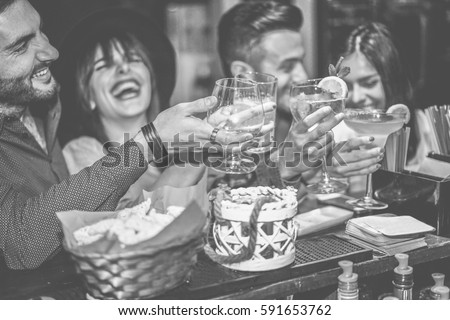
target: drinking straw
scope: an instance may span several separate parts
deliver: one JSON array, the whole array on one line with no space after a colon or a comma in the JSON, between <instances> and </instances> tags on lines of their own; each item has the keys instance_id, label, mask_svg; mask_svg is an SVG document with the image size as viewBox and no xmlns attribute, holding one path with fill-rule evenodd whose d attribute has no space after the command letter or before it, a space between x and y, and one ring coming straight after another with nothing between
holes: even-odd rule
<instances>
[{"instance_id":1,"label":"drinking straw","mask_svg":"<svg viewBox=\"0 0 450 320\"><path fill-rule=\"evenodd\" d=\"M436 141L436 145L438 149L439 150L435 150L439 153L442 154L443 150L442 141L440 140L439 133L438 133L440 129L437 127L439 126L437 122L436 111L435 111L437 106L432 106L424 110L429 120L431 128L432 126L434 139Z\"/></svg>"},{"instance_id":2,"label":"drinking straw","mask_svg":"<svg viewBox=\"0 0 450 320\"><path fill-rule=\"evenodd\" d=\"M385 156L382 163L382 168L385 170L390 171L394 171L395 169L395 161L396 151L394 147L395 141L398 134L398 132L394 132L388 136L387 141L385 145Z\"/></svg>"},{"instance_id":3,"label":"drinking straw","mask_svg":"<svg viewBox=\"0 0 450 320\"><path fill-rule=\"evenodd\" d=\"M433 116L437 134L437 136L440 146L440 152L441 154L445 154L446 152L446 145L444 140L443 139L442 132L444 131L441 120L439 108L438 106L434 106L433 111Z\"/></svg>"},{"instance_id":4,"label":"drinking straw","mask_svg":"<svg viewBox=\"0 0 450 320\"><path fill-rule=\"evenodd\" d=\"M401 134L402 129L401 129L392 134L392 146L391 155L392 153L391 159L392 163L389 165L394 168L392 168L395 173L397 170L397 165L396 165L398 154L398 150L397 145L398 147L398 141Z\"/></svg>"},{"instance_id":5,"label":"drinking straw","mask_svg":"<svg viewBox=\"0 0 450 320\"><path fill-rule=\"evenodd\" d=\"M408 147L410 135L410 128L408 127L406 127L404 131L403 139L402 140L403 146L402 151L403 149L403 155L401 165L399 169L399 171L402 171L405 167L406 164Z\"/></svg>"},{"instance_id":6,"label":"drinking straw","mask_svg":"<svg viewBox=\"0 0 450 320\"><path fill-rule=\"evenodd\" d=\"M442 131L440 132L441 138L443 142L444 147L444 151L443 149L444 154L448 154L450 150L450 142L448 134L450 128L446 120L446 107L445 105L439 107L439 119L441 123L441 125Z\"/></svg>"},{"instance_id":7,"label":"drinking straw","mask_svg":"<svg viewBox=\"0 0 450 320\"><path fill-rule=\"evenodd\" d=\"M385 161L383 161L383 169L390 171L397 172L401 172L404 168L406 163L408 144L409 140L410 128L404 127L393 133L389 136L387 142L385 146Z\"/></svg>"},{"instance_id":8,"label":"drinking straw","mask_svg":"<svg viewBox=\"0 0 450 320\"><path fill-rule=\"evenodd\" d=\"M446 130L444 133L444 135L447 147L447 154L449 154L450 152L450 107L449 105L445 105L444 112L443 120L445 124Z\"/></svg>"},{"instance_id":9,"label":"drinking straw","mask_svg":"<svg viewBox=\"0 0 450 320\"><path fill-rule=\"evenodd\" d=\"M430 110L431 109L427 108L424 110L425 116L425 120L426 120L428 124L428 128L430 128L429 135L430 133L430 141L431 145L430 147L432 151L439 153L439 148L437 139L433 123L432 122L430 114Z\"/></svg>"}]
</instances>

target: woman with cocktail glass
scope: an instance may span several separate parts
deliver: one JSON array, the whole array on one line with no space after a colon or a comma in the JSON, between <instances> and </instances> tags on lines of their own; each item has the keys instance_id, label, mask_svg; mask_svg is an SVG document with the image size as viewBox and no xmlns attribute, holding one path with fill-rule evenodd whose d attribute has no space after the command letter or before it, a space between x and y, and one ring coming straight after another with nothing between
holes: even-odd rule
<instances>
[{"instance_id":1,"label":"woman with cocktail glass","mask_svg":"<svg viewBox=\"0 0 450 320\"><path fill-rule=\"evenodd\" d=\"M336 154L328 158L323 157L321 164L321 179L318 181L309 181L307 188L310 193L317 194L326 194L347 191L348 185L344 180L335 178L347 178L370 173L377 169L376 164L382 155L379 149L374 149L375 152L370 152L362 154L359 150L360 147L371 147L373 140L370 136L364 136L360 137L349 137L345 143L340 145L332 151ZM290 106L294 121L294 125L298 125L308 120L318 112L329 109L340 121L344 118L340 116L345 108L345 100L347 96L347 87L344 81L339 77L343 76L342 72L335 72L335 75L319 79L314 79L292 85L290 95ZM332 68L339 71L341 63L338 62L337 66ZM319 122L328 121L328 117ZM328 130L334 129L335 125Z\"/></svg>"},{"instance_id":2,"label":"woman with cocktail glass","mask_svg":"<svg viewBox=\"0 0 450 320\"><path fill-rule=\"evenodd\" d=\"M395 47L390 33L386 27L379 23L370 23L358 27L351 33L346 42L343 65L349 67L354 71L344 78L349 88L349 93L346 105L349 110L350 125L354 127L357 119L365 117L364 121L374 122L376 116L380 122L397 122L397 119L386 119L390 117L400 117L395 115L388 116L389 113L398 113L406 115L401 121L412 127L408 149L408 159L409 163L416 161L414 158L416 154L418 135L415 119L415 112L411 112L413 97L411 86L402 67L398 52ZM353 137L355 133L343 123L334 130L337 141ZM371 184L369 180L367 186L366 203L368 208L373 210L386 208L388 206L381 202L376 206L371 198ZM378 147L384 147L384 143L377 143ZM350 111L353 109L359 109L359 111ZM361 152L371 152L369 149ZM385 129L384 134L389 133ZM364 205L360 201L358 205ZM361 114L367 112L366 116ZM379 115L374 115L375 111Z\"/></svg>"}]
</instances>

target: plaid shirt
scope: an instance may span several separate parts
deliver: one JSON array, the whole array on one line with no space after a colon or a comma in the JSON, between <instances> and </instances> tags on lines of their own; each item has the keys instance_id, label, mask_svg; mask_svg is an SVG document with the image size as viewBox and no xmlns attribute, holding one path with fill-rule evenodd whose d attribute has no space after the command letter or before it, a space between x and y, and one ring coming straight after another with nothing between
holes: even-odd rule
<instances>
[{"instance_id":1,"label":"plaid shirt","mask_svg":"<svg viewBox=\"0 0 450 320\"><path fill-rule=\"evenodd\" d=\"M68 210L101 211L114 210L119 200L127 190L146 170L146 164L142 167L142 155L132 140L117 149L117 153L108 155L98 161L93 165L70 177L59 145L55 137L60 111L59 103L48 112L45 120L45 136L48 153L43 150L19 119L0 114L0 259L3 257L8 267L14 269L29 269L37 267L61 250L62 231L55 213ZM111 163L117 161L117 154L121 155L120 160L124 159L124 150L128 150L129 165L105 166L104 162Z\"/></svg>"}]
</instances>

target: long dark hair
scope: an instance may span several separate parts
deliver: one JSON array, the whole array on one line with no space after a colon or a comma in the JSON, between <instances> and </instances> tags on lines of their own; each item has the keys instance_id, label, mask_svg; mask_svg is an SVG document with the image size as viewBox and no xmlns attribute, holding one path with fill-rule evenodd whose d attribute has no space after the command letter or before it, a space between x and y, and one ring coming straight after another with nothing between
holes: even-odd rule
<instances>
[{"instance_id":1,"label":"long dark hair","mask_svg":"<svg viewBox=\"0 0 450 320\"><path fill-rule=\"evenodd\" d=\"M176 67L175 52L171 43L162 30L147 16L135 11L118 7L95 11L84 17L68 30L58 47L60 58L53 64L52 71L61 86L60 94L62 107L61 121L58 130L58 139L63 146L69 141L84 135L93 137L103 143L107 140L106 135L99 118L98 112L90 110L88 86L91 75L96 50L100 46L106 59L111 58L111 53L118 44L124 49L126 58L130 58L131 53L138 54L148 69L151 75L151 81L152 99L147 112L147 117L150 122L152 117L169 106L169 101L175 85Z\"/></svg>"},{"instance_id":2,"label":"long dark hair","mask_svg":"<svg viewBox=\"0 0 450 320\"><path fill-rule=\"evenodd\" d=\"M148 107L156 110L156 114L159 113L159 98L155 83L155 75L149 58L149 54L143 44L134 36L128 33L112 33L103 37L97 42L92 42L85 48L85 52L77 57L75 65L76 69L75 73L76 85L75 89L76 97L75 102L79 103L82 110L82 122L85 128L85 134L93 136L103 143L107 140L106 136L99 117L98 109L90 110L89 84L94 68L94 60L97 47L100 47L105 57L107 64L112 64L114 47L118 44L124 49L125 57L128 61L132 59L131 51L139 56L151 74L151 88L147 88L152 92L152 99Z\"/></svg>"},{"instance_id":3,"label":"long dark hair","mask_svg":"<svg viewBox=\"0 0 450 320\"><path fill-rule=\"evenodd\" d=\"M149 108L157 109L156 114L159 112L160 105L159 96L155 82L155 74L146 47L133 35L129 33L113 31L98 35L90 39L77 49L71 70L65 70L71 74L66 74L63 81L61 91L61 100L63 108L62 117L60 124L60 139L63 144L82 135L91 136L103 143L107 141L107 139L104 129L100 120L98 110L90 110L89 82L93 72L95 53L97 48L100 47L108 63L111 63L113 48L119 44L123 47L127 59L131 58L131 52L138 55L149 70L151 77L151 84L152 98Z\"/></svg>"},{"instance_id":4,"label":"long dark hair","mask_svg":"<svg viewBox=\"0 0 450 320\"><path fill-rule=\"evenodd\" d=\"M363 53L366 58L375 68L380 76L386 96L386 106L390 106L397 103L403 103L412 108L413 94L410 82L406 75L397 50L393 42L391 34L384 24L372 22L358 27L352 31L347 39L344 56L348 56L356 51Z\"/></svg>"},{"instance_id":5,"label":"long dark hair","mask_svg":"<svg viewBox=\"0 0 450 320\"><path fill-rule=\"evenodd\" d=\"M357 51L361 52L374 67L380 76L386 97L386 109L395 104L401 103L406 105L410 109L411 119L408 125L412 130L409 143L408 158L412 157L415 153L417 146L417 137L414 131L415 127L415 108L412 87L400 58L398 51L395 46L391 33L385 25L376 22L372 22L358 27L351 32L347 39L345 49L343 56L348 56Z\"/></svg>"}]
</instances>

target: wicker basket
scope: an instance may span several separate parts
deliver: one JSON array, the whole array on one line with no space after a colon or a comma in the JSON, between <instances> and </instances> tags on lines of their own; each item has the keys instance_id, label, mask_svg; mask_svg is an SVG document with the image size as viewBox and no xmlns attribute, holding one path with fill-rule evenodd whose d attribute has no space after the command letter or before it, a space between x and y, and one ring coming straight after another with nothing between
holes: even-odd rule
<instances>
[{"instance_id":1,"label":"wicker basket","mask_svg":"<svg viewBox=\"0 0 450 320\"><path fill-rule=\"evenodd\" d=\"M261 210L257 219L256 228L257 232L255 249L250 259L234 263L221 263L226 267L237 270L246 271L261 271L277 269L293 263L295 259L295 251L296 227L292 219L295 215L297 211L297 204L296 206L277 210ZM251 211L229 212L225 212L216 206L213 206L216 219L213 226L213 234L215 246L215 253L221 256L237 256L241 254L243 249L249 247L250 231Z\"/></svg>"},{"instance_id":2,"label":"wicker basket","mask_svg":"<svg viewBox=\"0 0 450 320\"><path fill-rule=\"evenodd\" d=\"M139 299L157 296L181 284L189 277L189 273L196 261L198 252L203 249L207 217L196 202L192 202L184 211L160 232L152 238L134 245L122 246L117 239L108 239L104 238L89 245L79 246L73 232L84 226L93 224L104 219L117 217L117 212L88 212L76 211L58 212L57 216L61 222L64 234L63 246L71 255L84 283L88 296L97 299Z\"/></svg>"},{"instance_id":3,"label":"wicker basket","mask_svg":"<svg viewBox=\"0 0 450 320\"><path fill-rule=\"evenodd\" d=\"M103 254L83 254L67 249L76 263L77 270L81 275L88 294L95 299L137 299L154 297L176 287L184 282L189 276L190 271L197 260L197 254L203 247L203 240L200 238L178 246L158 251L141 251L107 255Z\"/></svg>"}]
</instances>

